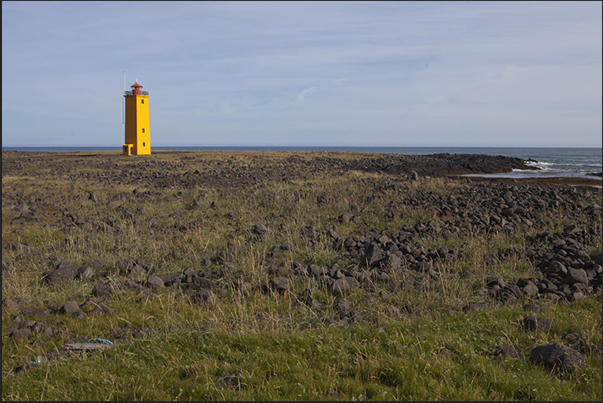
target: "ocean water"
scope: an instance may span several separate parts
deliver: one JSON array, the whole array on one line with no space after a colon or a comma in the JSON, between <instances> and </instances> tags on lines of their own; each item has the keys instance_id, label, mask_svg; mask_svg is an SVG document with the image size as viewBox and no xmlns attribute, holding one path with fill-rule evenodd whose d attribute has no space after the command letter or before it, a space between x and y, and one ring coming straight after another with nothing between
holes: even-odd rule
<instances>
[{"instance_id":1,"label":"ocean water","mask_svg":"<svg viewBox=\"0 0 603 403\"><path fill-rule=\"evenodd\" d=\"M271 151L275 152L284 151L318 151L359 152L425 155L438 153L499 155L532 160L527 164L539 168L539 170L515 170L508 173L500 174L478 175L480 176L522 178L531 177L581 177L593 179L601 178L587 174L598 173L602 172L602 148L527 148L511 147L507 148L497 147L490 148L486 147L319 147L286 147L267 146L247 147L208 147L199 146L195 147L153 147L153 150L203 150L244 151ZM2 147L2 151L47 152L74 152L121 151L121 147Z\"/></svg>"}]
</instances>

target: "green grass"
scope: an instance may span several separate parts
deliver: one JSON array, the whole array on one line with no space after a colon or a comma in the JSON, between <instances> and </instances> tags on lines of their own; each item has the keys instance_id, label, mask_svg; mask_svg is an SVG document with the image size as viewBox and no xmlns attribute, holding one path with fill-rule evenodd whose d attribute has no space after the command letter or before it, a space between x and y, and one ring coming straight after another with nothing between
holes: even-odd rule
<instances>
[{"instance_id":1,"label":"green grass","mask_svg":"<svg viewBox=\"0 0 603 403\"><path fill-rule=\"evenodd\" d=\"M534 346L559 341L566 330L582 331L591 342L600 343L601 316L591 317L602 301L600 296L591 298L571 308L569 316L566 307L551 308L543 315L557 322L560 330L538 336L523 332L517 322L526 313L518 307L469 314L435 315L415 320L396 321L386 320L376 325L360 324L347 328L327 328L304 330L260 330L238 334L205 326L201 328L179 317L172 318L177 322L182 319L181 329L176 332L161 330L158 336L140 340L100 353L82 355L50 362L21 375L3 377L4 399L56 400L323 400L329 391L338 391L337 399L354 400L365 398L374 400L601 400L601 354L587 354L587 366L568 374L558 374L528 363L526 357ZM489 356L498 345L515 347L520 356L515 359L504 357L495 360ZM231 387L221 388L217 382L218 378L240 370L243 376ZM154 322L152 312L146 312L139 318L141 325ZM8 354L14 353L18 345L4 345ZM455 352L449 356L439 355L443 347ZM584 326L586 317L599 325Z\"/></svg>"}]
</instances>

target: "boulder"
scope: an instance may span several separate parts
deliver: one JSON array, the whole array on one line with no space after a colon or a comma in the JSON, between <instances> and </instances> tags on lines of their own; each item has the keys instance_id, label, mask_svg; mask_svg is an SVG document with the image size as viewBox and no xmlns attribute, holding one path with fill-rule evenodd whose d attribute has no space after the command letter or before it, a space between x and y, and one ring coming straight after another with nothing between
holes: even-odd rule
<instances>
[{"instance_id":1,"label":"boulder","mask_svg":"<svg viewBox=\"0 0 603 403\"><path fill-rule=\"evenodd\" d=\"M368 266L372 266L374 265L384 257L383 252L379 246L375 243L371 243L367 248L365 251L365 257Z\"/></svg>"},{"instance_id":2,"label":"boulder","mask_svg":"<svg viewBox=\"0 0 603 403\"><path fill-rule=\"evenodd\" d=\"M27 339L31 336L32 332L29 328L20 328L13 330L9 335L9 337L16 339Z\"/></svg>"},{"instance_id":3,"label":"boulder","mask_svg":"<svg viewBox=\"0 0 603 403\"><path fill-rule=\"evenodd\" d=\"M63 314L76 312L81 310L79 306L76 301L70 301L62 306L59 311L59 312Z\"/></svg>"},{"instance_id":4,"label":"boulder","mask_svg":"<svg viewBox=\"0 0 603 403\"><path fill-rule=\"evenodd\" d=\"M533 316L529 316L523 319L523 327L525 331L545 332L549 331L557 325L552 321L548 319L544 318L538 318Z\"/></svg>"},{"instance_id":5,"label":"boulder","mask_svg":"<svg viewBox=\"0 0 603 403\"><path fill-rule=\"evenodd\" d=\"M571 267L567 269L566 282L571 285L578 283L588 285L589 281L586 271L583 269L575 269Z\"/></svg>"},{"instance_id":6,"label":"boulder","mask_svg":"<svg viewBox=\"0 0 603 403\"><path fill-rule=\"evenodd\" d=\"M556 260L555 260L551 262L550 263L548 267L548 271L552 273L565 274L567 273L567 269L564 264Z\"/></svg>"},{"instance_id":7,"label":"boulder","mask_svg":"<svg viewBox=\"0 0 603 403\"><path fill-rule=\"evenodd\" d=\"M505 355L510 357L513 358L517 358L518 354L516 350L512 347L505 347L497 346L496 348L495 355L497 356L501 356Z\"/></svg>"},{"instance_id":8,"label":"boulder","mask_svg":"<svg viewBox=\"0 0 603 403\"><path fill-rule=\"evenodd\" d=\"M98 297L106 296L111 294L112 291L110 287L107 287L102 284L99 283L94 286L91 292L91 295Z\"/></svg>"},{"instance_id":9,"label":"boulder","mask_svg":"<svg viewBox=\"0 0 603 403\"><path fill-rule=\"evenodd\" d=\"M329 272L329 276L335 280L340 279L344 277L344 273L337 267L339 266L333 266Z\"/></svg>"},{"instance_id":10,"label":"boulder","mask_svg":"<svg viewBox=\"0 0 603 403\"><path fill-rule=\"evenodd\" d=\"M150 275L147 279L147 285L151 288L157 289L159 288L163 288L165 287L164 280L160 277L156 275Z\"/></svg>"},{"instance_id":11,"label":"boulder","mask_svg":"<svg viewBox=\"0 0 603 403\"><path fill-rule=\"evenodd\" d=\"M400 268L402 264L402 260L395 254L391 254L387 259L386 266L388 269L392 269L395 270Z\"/></svg>"},{"instance_id":12,"label":"boulder","mask_svg":"<svg viewBox=\"0 0 603 403\"><path fill-rule=\"evenodd\" d=\"M338 279L333 282L331 286L331 290L334 295L342 295L346 293L350 288L354 288L359 286L358 281L353 277L347 276Z\"/></svg>"},{"instance_id":13,"label":"boulder","mask_svg":"<svg viewBox=\"0 0 603 403\"><path fill-rule=\"evenodd\" d=\"M180 273L159 273L161 274L156 274L156 276L161 278L164 282L164 286L168 286L181 283L182 278L182 274Z\"/></svg>"},{"instance_id":14,"label":"boulder","mask_svg":"<svg viewBox=\"0 0 603 403\"><path fill-rule=\"evenodd\" d=\"M211 289L214 285L214 280L208 277L200 275L199 273L194 273L196 274L192 276L192 281L193 285L197 288L207 289Z\"/></svg>"},{"instance_id":15,"label":"boulder","mask_svg":"<svg viewBox=\"0 0 603 403\"><path fill-rule=\"evenodd\" d=\"M585 365L585 357L577 351L567 346L555 342L554 344L537 347L530 352L529 358L531 362L538 364L542 364L550 368L557 368L562 370L571 371L580 366Z\"/></svg>"},{"instance_id":16,"label":"boulder","mask_svg":"<svg viewBox=\"0 0 603 403\"><path fill-rule=\"evenodd\" d=\"M85 266L82 266L77 270L76 275L80 280L87 280L93 277L94 273L94 271L92 267L88 265L83 265Z\"/></svg>"},{"instance_id":17,"label":"boulder","mask_svg":"<svg viewBox=\"0 0 603 403\"><path fill-rule=\"evenodd\" d=\"M64 260L59 258L59 261L56 266L54 270L46 275L43 279L49 284L58 284L74 279L77 273L77 269L76 269Z\"/></svg>"},{"instance_id":18,"label":"boulder","mask_svg":"<svg viewBox=\"0 0 603 403\"><path fill-rule=\"evenodd\" d=\"M257 224L253 226L252 232L258 235L263 235L267 232L267 228L265 225L261 224Z\"/></svg>"},{"instance_id":19,"label":"boulder","mask_svg":"<svg viewBox=\"0 0 603 403\"><path fill-rule=\"evenodd\" d=\"M84 319L87 317L86 313L81 310L79 310L72 313L71 317L75 319Z\"/></svg>"},{"instance_id":20,"label":"boulder","mask_svg":"<svg viewBox=\"0 0 603 403\"><path fill-rule=\"evenodd\" d=\"M509 218L513 217L515 214L514 209L508 208L506 208L501 211L501 215L504 217Z\"/></svg>"},{"instance_id":21,"label":"boulder","mask_svg":"<svg viewBox=\"0 0 603 403\"><path fill-rule=\"evenodd\" d=\"M269 280L269 288L280 293L283 293L290 289L291 285L289 279L286 277L276 277Z\"/></svg>"},{"instance_id":22,"label":"boulder","mask_svg":"<svg viewBox=\"0 0 603 403\"><path fill-rule=\"evenodd\" d=\"M491 286L497 285L501 288L503 288L507 285L503 277L497 276L490 276L486 278L486 285L489 287L493 287Z\"/></svg>"},{"instance_id":23,"label":"boulder","mask_svg":"<svg viewBox=\"0 0 603 403\"><path fill-rule=\"evenodd\" d=\"M114 313L116 311L112 308L111 308L103 303L99 303L93 310L92 312L96 314L101 314L101 315Z\"/></svg>"},{"instance_id":24,"label":"boulder","mask_svg":"<svg viewBox=\"0 0 603 403\"><path fill-rule=\"evenodd\" d=\"M530 297L536 297L539 291L538 287L535 285L530 281L523 287L523 288L522 292L526 295Z\"/></svg>"}]
</instances>

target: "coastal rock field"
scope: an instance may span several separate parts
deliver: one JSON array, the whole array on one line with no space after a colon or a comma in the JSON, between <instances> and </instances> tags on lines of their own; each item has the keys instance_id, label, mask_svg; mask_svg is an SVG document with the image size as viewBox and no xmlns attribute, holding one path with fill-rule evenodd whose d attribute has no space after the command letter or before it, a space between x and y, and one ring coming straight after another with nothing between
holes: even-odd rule
<instances>
[{"instance_id":1,"label":"coastal rock field","mask_svg":"<svg viewBox=\"0 0 603 403\"><path fill-rule=\"evenodd\" d=\"M3 400L505 400L600 400L602 379L602 197L599 179L485 179L461 175L530 169L521 158L456 154L409 155L313 152L158 151L149 156L124 156L116 152L78 153L2 152L2 272Z\"/></svg>"}]
</instances>

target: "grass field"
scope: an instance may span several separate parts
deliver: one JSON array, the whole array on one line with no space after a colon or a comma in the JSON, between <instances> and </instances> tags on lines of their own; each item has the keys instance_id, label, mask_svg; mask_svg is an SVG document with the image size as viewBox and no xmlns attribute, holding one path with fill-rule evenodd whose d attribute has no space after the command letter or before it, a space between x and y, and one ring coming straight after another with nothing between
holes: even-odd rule
<instances>
[{"instance_id":1,"label":"grass field","mask_svg":"<svg viewBox=\"0 0 603 403\"><path fill-rule=\"evenodd\" d=\"M3 152L3 165L14 168L2 178L3 279L2 298L21 302L16 310L3 303L2 398L8 400L602 400L602 289L579 300L552 302L544 297L522 295L508 304L487 294L487 277L543 279L543 272L521 254L504 255L509 250L524 251L535 234L560 232L570 224L596 229L598 236L584 247L591 259L601 253L601 215L594 219L582 212L589 205L601 206L601 189L581 190L580 205L552 204L537 215L533 226L517 225L514 231L477 231L475 224L453 212L408 202L430 197L454 198L475 184L467 180L428 176L414 181L381 173L322 169L313 158L372 158L369 154L193 152L158 153L144 158L126 157L112 153L33 154L29 157ZM405 262L381 282L375 275L383 272L350 253L333 239L351 240L378 234L392 238L404 228L432 225L438 231L416 233L408 242L418 249L455 251L454 258L434 262L435 274L418 272ZM565 335L580 332L585 364L571 372L548 369L527 359L532 348L553 343L570 344ZM148 287L150 274L181 273L206 272L218 303L202 304L184 286ZM101 337L116 343L104 351L77 352L16 371L19 366L75 340L80 341ZM362 274L372 279L338 294L324 278L309 275L308 265ZM90 265L95 275L46 285L41 278L56 267L59 257L75 268ZM37 321L53 330L52 335L35 332L26 340L8 336L16 319ZM555 321L555 328L544 332L525 332L521 321L532 313L525 304L541 306L538 316ZM184 174L197 171L200 179L194 183L161 181L166 172ZM81 320L56 308L75 300L86 315ZM291 157L309 163L308 171L290 172L286 166ZM104 284L114 291L91 301L93 288ZM36 219L18 224L21 202ZM289 279L286 289L276 293L272 282L277 276ZM409 277L422 283L420 293L402 286ZM463 305L480 302L489 304L487 309L465 311ZM519 356L497 355L497 347L512 347ZM114 310L100 315L92 311L101 301ZM438 230L446 226L458 228L454 233ZM308 293L316 303L304 303Z\"/></svg>"}]
</instances>

